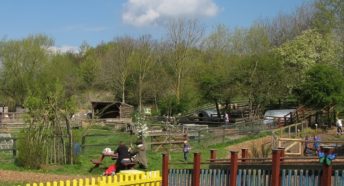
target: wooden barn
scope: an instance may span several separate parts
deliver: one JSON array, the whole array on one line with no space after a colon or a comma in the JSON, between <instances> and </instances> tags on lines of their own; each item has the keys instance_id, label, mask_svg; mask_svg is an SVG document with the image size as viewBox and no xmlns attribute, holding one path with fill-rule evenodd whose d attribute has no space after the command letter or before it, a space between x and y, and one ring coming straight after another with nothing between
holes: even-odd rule
<instances>
[{"instance_id":1,"label":"wooden barn","mask_svg":"<svg viewBox=\"0 0 344 186\"><path fill-rule=\"evenodd\" d=\"M93 101L92 103L91 101L92 107L92 117L95 118L99 119L116 118L120 119L127 118L131 118L134 111L134 107L131 105L125 103L119 102L109 102Z\"/></svg>"}]
</instances>

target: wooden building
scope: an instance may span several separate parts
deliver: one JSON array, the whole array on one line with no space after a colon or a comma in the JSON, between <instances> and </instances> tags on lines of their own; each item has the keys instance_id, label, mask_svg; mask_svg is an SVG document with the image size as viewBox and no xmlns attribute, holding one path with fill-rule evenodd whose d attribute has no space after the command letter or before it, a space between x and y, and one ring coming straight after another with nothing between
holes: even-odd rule
<instances>
[{"instance_id":1,"label":"wooden building","mask_svg":"<svg viewBox=\"0 0 344 186\"><path fill-rule=\"evenodd\" d=\"M99 119L116 118L120 119L125 118L131 118L134 111L134 107L131 105L125 103L119 102L107 102L95 101L90 103L92 103L92 117L95 118Z\"/></svg>"}]
</instances>

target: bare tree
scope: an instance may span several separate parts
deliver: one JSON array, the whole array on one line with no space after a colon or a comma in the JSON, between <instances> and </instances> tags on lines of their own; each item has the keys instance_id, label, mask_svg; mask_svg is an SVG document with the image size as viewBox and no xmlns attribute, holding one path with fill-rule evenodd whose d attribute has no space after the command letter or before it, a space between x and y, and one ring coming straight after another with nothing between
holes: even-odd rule
<instances>
[{"instance_id":1,"label":"bare tree","mask_svg":"<svg viewBox=\"0 0 344 186\"><path fill-rule=\"evenodd\" d=\"M188 69L188 62L190 55L191 57L191 52L193 48L198 46L203 35L204 29L197 20L191 19L188 20L184 19L177 19L175 20L171 20L167 26L167 42L171 51L170 62L170 67L173 70L174 82L173 86L175 91L175 95L178 103L180 101L183 76L184 76Z\"/></svg>"},{"instance_id":2,"label":"bare tree","mask_svg":"<svg viewBox=\"0 0 344 186\"><path fill-rule=\"evenodd\" d=\"M144 85L148 75L151 70L155 65L156 61L156 57L154 53L155 49L155 47L150 35L144 35L139 38L136 42L136 44L130 61L131 61L133 68L137 75L137 79L138 79L137 83L138 99L139 111L142 112L142 100Z\"/></svg>"},{"instance_id":3,"label":"bare tree","mask_svg":"<svg viewBox=\"0 0 344 186\"><path fill-rule=\"evenodd\" d=\"M111 45L109 51L108 49L106 53L103 62L101 74L102 80L106 83L110 84L116 93L118 90L121 94L122 102L125 103L126 99L126 86L127 80L131 72L130 58L132 54L134 47L135 40L129 37L125 37L123 38L119 38Z\"/></svg>"}]
</instances>

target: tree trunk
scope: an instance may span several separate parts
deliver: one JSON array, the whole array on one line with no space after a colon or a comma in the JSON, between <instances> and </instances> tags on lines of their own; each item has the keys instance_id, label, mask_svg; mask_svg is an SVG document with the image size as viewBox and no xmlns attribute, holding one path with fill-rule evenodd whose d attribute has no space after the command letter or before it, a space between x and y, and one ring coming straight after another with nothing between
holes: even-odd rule
<instances>
[{"instance_id":1,"label":"tree trunk","mask_svg":"<svg viewBox=\"0 0 344 186\"><path fill-rule=\"evenodd\" d=\"M123 83L122 86L122 102L125 103L125 83Z\"/></svg>"},{"instance_id":2,"label":"tree trunk","mask_svg":"<svg viewBox=\"0 0 344 186\"><path fill-rule=\"evenodd\" d=\"M73 164L73 148L72 133L71 129L70 122L67 116L65 116L66 127L67 129L68 145L68 150L67 148L68 155L67 159L69 164Z\"/></svg>"}]
</instances>

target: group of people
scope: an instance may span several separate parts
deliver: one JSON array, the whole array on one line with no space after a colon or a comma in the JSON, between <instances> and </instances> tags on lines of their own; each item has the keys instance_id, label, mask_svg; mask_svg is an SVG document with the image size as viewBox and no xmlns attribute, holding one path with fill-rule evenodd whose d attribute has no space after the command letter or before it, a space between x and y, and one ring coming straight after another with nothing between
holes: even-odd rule
<instances>
[{"instance_id":1,"label":"group of people","mask_svg":"<svg viewBox=\"0 0 344 186\"><path fill-rule=\"evenodd\" d=\"M143 169L147 169L147 166L148 162L146 156L146 151L144 145L142 141L138 141L136 142L134 147L133 148L129 148L126 144L121 141L115 151L112 152L110 148L105 148L103 152L102 151L102 156L101 161L104 157L104 155L109 155L113 156L117 160L115 164L109 166L108 168L104 173L104 175L111 175L115 173L116 172L117 173L123 170L129 169L138 164L138 168Z\"/></svg>"}]
</instances>

